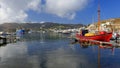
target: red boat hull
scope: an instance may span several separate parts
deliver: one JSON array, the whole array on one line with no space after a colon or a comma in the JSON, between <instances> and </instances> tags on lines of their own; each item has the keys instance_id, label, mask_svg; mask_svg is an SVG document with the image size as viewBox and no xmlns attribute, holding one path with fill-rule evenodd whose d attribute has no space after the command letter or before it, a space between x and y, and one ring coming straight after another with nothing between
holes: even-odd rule
<instances>
[{"instance_id":1,"label":"red boat hull","mask_svg":"<svg viewBox=\"0 0 120 68\"><path fill-rule=\"evenodd\" d=\"M111 33L107 33L98 35L92 36L81 36L81 35L77 33L76 36L76 37L79 41L84 39L87 40L91 40L102 41L109 42L112 36L112 31Z\"/></svg>"}]
</instances>

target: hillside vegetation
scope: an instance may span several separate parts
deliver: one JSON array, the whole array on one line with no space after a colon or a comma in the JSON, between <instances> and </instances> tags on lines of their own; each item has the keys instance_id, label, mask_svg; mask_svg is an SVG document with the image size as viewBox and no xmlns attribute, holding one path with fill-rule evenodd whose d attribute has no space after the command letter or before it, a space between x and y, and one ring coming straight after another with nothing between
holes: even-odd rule
<instances>
[{"instance_id":1,"label":"hillside vegetation","mask_svg":"<svg viewBox=\"0 0 120 68\"><path fill-rule=\"evenodd\" d=\"M63 29L76 28L80 28L80 27L85 25L80 24L63 24L55 23L47 22L45 23L5 23L0 25L0 31L13 32L18 28L23 28L27 30L31 30L29 29L36 30L40 30L41 28L46 29L61 29L59 28Z\"/></svg>"}]
</instances>

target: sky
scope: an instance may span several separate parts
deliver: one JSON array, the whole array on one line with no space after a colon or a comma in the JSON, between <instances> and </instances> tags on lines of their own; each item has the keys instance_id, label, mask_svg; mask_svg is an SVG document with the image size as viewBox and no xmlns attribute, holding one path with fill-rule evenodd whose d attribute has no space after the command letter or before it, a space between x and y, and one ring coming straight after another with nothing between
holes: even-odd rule
<instances>
[{"instance_id":1,"label":"sky","mask_svg":"<svg viewBox=\"0 0 120 68\"><path fill-rule=\"evenodd\" d=\"M35 23L52 22L58 23L71 24L90 24L94 22L97 22L97 14L98 4L98 0L0 0L0 24L8 22L24 23L27 22ZM100 6L101 12L100 16L101 20L104 20L112 18L119 18L120 16L120 10L119 8L120 4L120 0L100 0Z\"/></svg>"}]
</instances>

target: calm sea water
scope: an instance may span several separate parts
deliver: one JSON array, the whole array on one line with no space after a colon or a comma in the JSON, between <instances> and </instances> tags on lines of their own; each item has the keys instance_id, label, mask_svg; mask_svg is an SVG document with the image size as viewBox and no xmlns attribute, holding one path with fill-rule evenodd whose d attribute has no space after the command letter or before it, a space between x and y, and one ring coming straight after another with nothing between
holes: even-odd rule
<instances>
[{"instance_id":1,"label":"calm sea water","mask_svg":"<svg viewBox=\"0 0 120 68\"><path fill-rule=\"evenodd\" d=\"M32 33L24 36L18 41L15 43L11 43L0 47L0 68L120 68L120 50L119 48L115 48L113 52L112 51L111 49L100 49L100 53L97 46L90 46L87 48L83 48L79 45L81 44L70 44L71 40L67 38L69 35L58 34L52 33Z\"/></svg>"}]
</instances>

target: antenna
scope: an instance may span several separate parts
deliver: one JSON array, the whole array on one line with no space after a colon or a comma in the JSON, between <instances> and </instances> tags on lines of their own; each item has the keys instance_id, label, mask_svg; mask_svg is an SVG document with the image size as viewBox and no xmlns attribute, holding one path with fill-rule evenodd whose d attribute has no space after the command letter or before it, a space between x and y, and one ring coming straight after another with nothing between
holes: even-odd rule
<instances>
[{"instance_id":1,"label":"antenna","mask_svg":"<svg viewBox=\"0 0 120 68\"><path fill-rule=\"evenodd\" d=\"M98 31L100 31L100 0L98 0Z\"/></svg>"}]
</instances>

